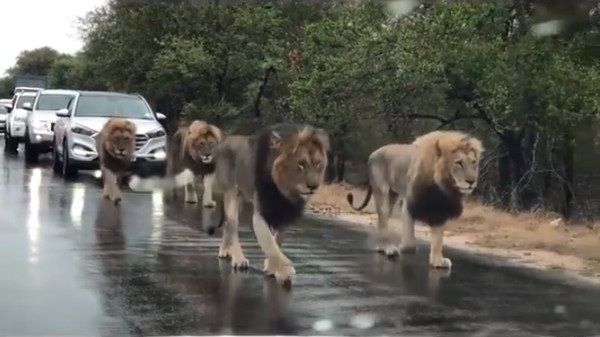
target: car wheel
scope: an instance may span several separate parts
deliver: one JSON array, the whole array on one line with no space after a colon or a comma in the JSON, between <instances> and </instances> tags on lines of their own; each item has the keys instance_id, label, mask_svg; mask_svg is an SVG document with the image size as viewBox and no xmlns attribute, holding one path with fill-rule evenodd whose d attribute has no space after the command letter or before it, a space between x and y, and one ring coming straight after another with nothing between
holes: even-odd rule
<instances>
[{"instance_id":1,"label":"car wheel","mask_svg":"<svg viewBox=\"0 0 600 337\"><path fill-rule=\"evenodd\" d=\"M74 178L77 174L77 169L70 163L68 147L67 146L67 141L65 140L63 144L62 166L62 174L63 178L67 179Z\"/></svg>"},{"instance_id":2,"label":"car wheel","mask_svg":"<svg viewBox=\"0 0 600 337\"><path fill-rule=\"evenodd\" d=\"M31 162L36 162L38 159L39 154L38 154L37 150L33 144L31 144L28 134L26 135L25 144L25 155L24 155L26 162L33 163Z\"/></svg>"},{"instance_id":3,"label":"car wheel","mask_svg":"<svg viewBox=\"0 0 600 337\"><path fill-rule=\"evenodd\" d=\"M52 156L52 168L54 173L58 175L62 175L62 167L60 159L60 156L57 150L56 141L55 139L53 143Z\"/></svg>"},{"instance_id":4,"label":"car wheel","mask_svg":"<svg viewBox=\"0 0 600 337\"><path fill-rule=\"evenodd\" d=\"M5 151L7 152L16 153L18 148L18 142L17 142L12 138L8 132L5 135Z\"/></svg>"}]
</instances>

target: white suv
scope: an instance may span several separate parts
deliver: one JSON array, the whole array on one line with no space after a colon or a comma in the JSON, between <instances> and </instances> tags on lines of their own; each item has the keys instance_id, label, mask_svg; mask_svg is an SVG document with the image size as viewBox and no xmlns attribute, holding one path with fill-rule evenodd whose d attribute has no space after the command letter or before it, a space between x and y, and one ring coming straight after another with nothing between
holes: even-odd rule
<instances>
[{"instance_id":1,"label":"white suv","mask_svg":"<svg viewBox=\"0 0 600 337\"><path fill-rule=\"evenodd\" d=\"M72 90L49 89L39 91L33 103L32 107L24 107L24 109L29 111L26 120L26 129L24 142L25 144L25 160L29 162L36 161L40 153L46 153L51 151L54 139L53 134L53 129L57 118L56 111L66 108L70 100L74 98L77 92Z\"/></svg>"},{"instance_id":2,"label":"white suv","mask_svg":"<svg viewBox=\"0 0 600 337\"><path fill-rule=\"evenodd\" d=\"M8 105L8 109L9 115L6 121L5 146L5 151L12 152L16 152L18 148L18 145L24 141L25 131L25 122L27 115L28 111L23 108L30 108L37 94L36 92L24 92L15 94L10 105Z\"/></svg>"},{"instance_id":3,"label":"white suv","mask_svg":"<svg viewBox=\"0 0 600 337\"><path fill-rule=\"evenodd\" d=\"M110 117L127 118L137 126L135 156L131 170L146 170L156 172L164 172L166 165L166 150L167 140L165 130L158 120L163 120L167 117L160 113L154 113L145 99L140 94L129 94L114 92L90 91L78 91L65 109L60 110L56 113L58 117L54 129L53 158L53 169L55 173L67 178L75 176L79 170L99 170L99 165L95 137Z\"/></svg>"}]
</instances>

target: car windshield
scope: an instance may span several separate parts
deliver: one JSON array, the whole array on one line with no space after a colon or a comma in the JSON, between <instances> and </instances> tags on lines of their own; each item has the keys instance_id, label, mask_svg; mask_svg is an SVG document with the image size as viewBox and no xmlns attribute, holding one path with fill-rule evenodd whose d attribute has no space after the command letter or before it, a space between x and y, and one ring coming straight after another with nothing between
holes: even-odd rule
<instances>
[{"instance_id":1,"label":"car windshield","mask_svg":"<svg viewBox=\"0 0 600 337\"><path fill-rule=\"evenodd\" d=\"M22 109L25 102L26 103L33 103L35 96L21 96L17 98L16 105L15 109Z\"/></svg>"},{"instance_id":2,"label":"car windshield","mask_svg":"<svg viewBox=\"0 0 600 337\"><path fill-rule=\"evenodd\" d=\"M75 116L84 117L119 117L135 119L154 119L152 112L147 106L143 100L138 97L132 96L108 96L94 95L86 96L84 95L79 98L76 109Z\"/></svg>"},{"instance_id":3,"label":"car windshield","mask_svg":"<svg viewBox=\"0 0 600 337\"><path fill-rule=\"evenodd\" d=\"M37 102L36 106L36 110L59 110L67 107L69 100L73 98L75 95L65 94L41 94Z\"/></svg>"}]
</instances>

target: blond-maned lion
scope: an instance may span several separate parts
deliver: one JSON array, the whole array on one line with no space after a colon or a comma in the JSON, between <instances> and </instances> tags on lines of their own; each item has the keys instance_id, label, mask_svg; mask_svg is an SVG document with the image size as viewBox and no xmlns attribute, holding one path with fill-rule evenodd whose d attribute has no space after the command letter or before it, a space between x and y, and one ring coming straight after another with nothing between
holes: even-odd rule
<instances>
[{"instance_id":1,"label":"blond-maned lion","mask_svg":"<svg viewBox=\"0 0 600 337\"><path fill-rule=\"evenodd\" d=\"M462 201L463 197L470 194L476 186L478 181L479 163L481 155L484 150L482 144L478 139L457 131L434 131L419 137L411 144L391 144L383 146L373 152L368 159L368 167L369 185L366 198L358 208L353 206L353 196L350 192L347 197L348 201L355 210L361 210L369 203L372 194L375 200L378 222L379 243L377 250L391 257L400 253L414 253L416 249L416 241L414 231L414 221L422 221L430 227L430 266L438 268L451 268L451 261L442 254L444 226L448 220L458 218L463 210ZM401 201L401 242L399 250L388 230L388 220L399 197Z\"/></svg>"},{"instance_id":2,"label":"blond-maned lion","mask_svg":"<svg viewBox=\"0 0 600 337\"><path fill-rule=\"evenodd\" d=\"M102 174L103 184L103 197L107 198L117 204L121 201L121 194L119 186L122 179L129 169L135 150L135 140L136 128L135 124L126 119L120 118L110 118L104 125L100 132L96 136L96 146L99 156L99 163Z\"/></svg>"},{"instance_id":3,"label":"blond-maned lion","mask_svg":"<svg viewBox=\"0 0 600 337\"><path fill-rule=\"evenodd\" d=\"M215 164L213 158L213 153L216 146L224 139L221 130L217 127L204 121L195 120L188 126L180 127L176 132L169 143L167 149L167 176L174 176L188 169L192 171L195 177L202 177L203 181L203 206L208 207L215 207L216 203L213 199L212 187L214 180ZM187 203L197 203L198 199L195 182L185 185L185 192L184 201Z\"/></svg>"}]
</instances>

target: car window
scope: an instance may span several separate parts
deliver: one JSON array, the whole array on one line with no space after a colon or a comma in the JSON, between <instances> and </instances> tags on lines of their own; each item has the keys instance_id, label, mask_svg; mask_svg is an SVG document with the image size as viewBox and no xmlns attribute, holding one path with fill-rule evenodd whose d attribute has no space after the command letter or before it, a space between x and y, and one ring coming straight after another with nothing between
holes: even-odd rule
<instances>
[{"instance_id":1,"label":"car window","mask_svg":"<svg viewBox=\"0 0 600 337\"><path fill-rule=\"evenodd\" d=\"M136 119L146 119L150 120L154 119L153 113L148 107L143 100L138 97L124 96L112 96L91 95L87 96L80 96L77 105L74 116L83 117L118 117Z\"/></svg>"},{"instance_id":2,"label":"car window","mask_svg":"<svg viewBox=\"0 0 600 337\"><path fill-rule=\"evenodd\" d=\"M59 110L67 107L67 105L71 99L75 95L67 94L41 94L37 102L35 109L38 110Z\"/></svg>"},{"instance_id":3,"label":"car window","mask_svg":"<svg viewBox=\"0 0 600 337\"><path fill-rule=\"evenodd\" d=\"M24 103L33 103L35 96L19 96L19 97L16 102L16 109L20 109L23 107Z\"/></svg>"}]
</instances>

